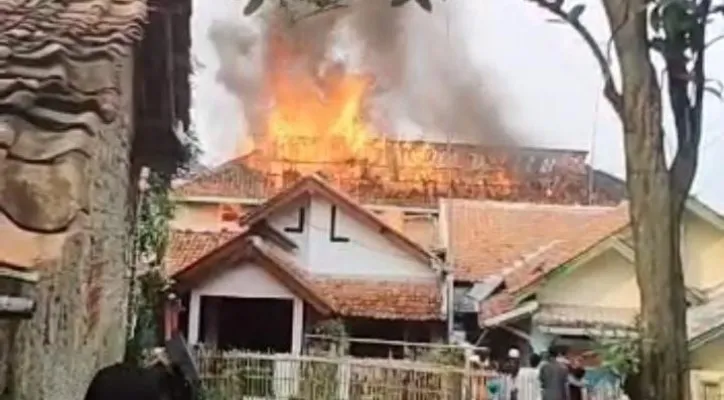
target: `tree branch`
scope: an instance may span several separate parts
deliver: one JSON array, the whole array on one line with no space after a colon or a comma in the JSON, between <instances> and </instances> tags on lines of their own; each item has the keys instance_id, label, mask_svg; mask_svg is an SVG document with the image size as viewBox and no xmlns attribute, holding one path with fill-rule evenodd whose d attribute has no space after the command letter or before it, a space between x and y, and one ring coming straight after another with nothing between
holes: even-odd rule
<instances>
[{"instance_id":1,"label":"tree branch","mask_svg":"<svg viewBox=\"0 0 724 400\"><path fill-rule=\"evenodd\" d=\"M672 199L672 206L675 212L682 212L694 179L699 159L699 147L701 139L703 102L706 81L704 67L705 53L708 46L706 42L706 28L712 0L702 0L698 8L697 22L690 32L691 42L688 46L682 38L668 38L667 42L672 48L664 54L669 70L669 86L670 100L676 123L678 144L676 153L670 170ZM693 50L695 59L691 72L687 72L687 60L684 54L689 47ZM693 100L689 96L689 86L692 81L694 86Z\"/></svg>"},{"instance_id":2,"label":"tree branch","mask_svg":"<svg viewBox=\"0 0 724 400\"><path fill-rule=\"evenodd\" d=\"M622 117L623 109L622 96L615 86L612 71L606 56L590 32L580 21L577 16L571 14L562 9L563 0L528 0L545 9L566 22L578 33L591 50L600 70L604 80L604 94L607 99L618 115Z\"/></svg>"}]
</instances>

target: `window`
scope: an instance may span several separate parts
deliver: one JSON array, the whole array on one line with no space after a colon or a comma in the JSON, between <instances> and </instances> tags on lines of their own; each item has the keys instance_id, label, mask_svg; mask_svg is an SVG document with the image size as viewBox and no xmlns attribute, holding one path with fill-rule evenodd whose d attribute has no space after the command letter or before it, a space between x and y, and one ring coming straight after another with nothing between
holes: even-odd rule
<instances>
[{"instance_id":1,"label":"window","mask_svg":"<svg viewBox=\"0 0 724 400\"><path fill-rule=\"evenodd\" d=\"M719 384L714 382L703 382L703 400L721 400L721 388Z\"/></svg>"}]
</instances>

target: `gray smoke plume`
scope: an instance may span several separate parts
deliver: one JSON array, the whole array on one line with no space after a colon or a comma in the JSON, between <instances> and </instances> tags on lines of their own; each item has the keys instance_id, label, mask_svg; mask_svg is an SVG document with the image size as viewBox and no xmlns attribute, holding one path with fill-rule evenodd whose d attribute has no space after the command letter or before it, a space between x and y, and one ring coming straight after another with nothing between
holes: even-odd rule
<instances>
[{"instance_id":1,"label":"gray smoke plume","mask_svg":"<svg viewBox=\"0 0 724 400\"><path fill-rule=\"evenodd\" d=\"M390 127L383 132L395 135L406 135L399 128L404 122L417 127L428 139L443 140L450 134L454 141L474 142L495 145L513 145L515 136L505 124L491 78L471 61L468 50L452 16L448 19L444 8L449 4L438 2L432 15L423 12L411 2L408 6L392 9L388 0L352 0L349 6L292 22L290 18L308 11L303 9L289 10L279 9L275 1L258 17L231 22L227 21L213 23L209 33L222 63L216 78L240 98L244 106L244 114L251 132L263 132L259 125L267 104L263 94L263 73L271 61L264 47L270 34L284 35L301 55L295 61L295 67L304 68L315 74L331 63L342 63L348 68L375 76L375 88L371 113L376 124Z\"/></svg>"}]
</instances>

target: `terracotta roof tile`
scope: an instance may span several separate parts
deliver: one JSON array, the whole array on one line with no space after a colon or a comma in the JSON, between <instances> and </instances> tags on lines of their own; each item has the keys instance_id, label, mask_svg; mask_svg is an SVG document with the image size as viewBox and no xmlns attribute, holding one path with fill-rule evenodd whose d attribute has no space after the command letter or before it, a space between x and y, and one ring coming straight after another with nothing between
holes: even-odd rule
<instances>
[{"instance_id":1,"label":"terracotta roof tile","mask_svg":"<svg viewBox=\"0 0 724 400\"><path fill-rule=\"evenodd\" d=\"M491 275L507 273L531 263L535 260L546 261L550 255L555 254L554 260L565 258L564 254L583 250L585 241L574 240L585 228L606 220L617 208L609 207L558 206L482 201L455 200L447 203L452 206L451 217L453 222L450 231L450 240L452 244L451 255L454 259L456 279L463 281L480 281ZM586 238L611 233L609 229L596 229L593 235L586 235Z\"/></svg>"},{"instance_id":2,"label":"terracotta roof tile","mask_svg":"<svg viewBox=\"0 0 724 400\"><path fill-rule=\"evenodd\" d=\"M198 260L205 255L226 243L235 237L239 235L239 232L226 231L208 232L210 231L201 232L185 230L171 230L165 259L166 271L169 276Z\"/></svg>"},{"instance_id":3,"label":"terracotta roof tile","mask_svg":"<svg viewBox=\"0 0 724 400\"><path fill-rule=\"evenodd\" d=\"M265 199L279 192L281 188L276 185L261 172L249 167L244 164L247 157L239 157L223 164L218 167L197 176L191 180L178 186L175 190L176 196L201 196L232 197L256 199Z\"/></svg>"},{"instance_id":4,"label":"terracotta roof tile","mask_svg":"<svg viewBox=\"0 0 724 400\"><path fill-rule=\"evenodd\" d=\"M415 283L394 281L354 279L344 279L314 276L292 262L283 250L259 240L255 247L271 258L292 277L331 305L335 313L344 316L385 319L432 320L441 319L440 309L441 305L441 291L435 283ZM167 270L170 275L192 264L240 235L240 232L210 232L172 231L166 261Z\"/></svg>"},{"instance_id":5,"label":"terracotta roof tile","mask_svg":"<svg viewBox=\"0 0 724 400\"><path fill-rule=\"evenodd\" d=\"M322 293L333 303L338 314L351 317L362 317L380 319L432 320L441 320L441 291L436 283L370 280L326 278L317 277L312 279Z\"/></svg>"}]
</instances>

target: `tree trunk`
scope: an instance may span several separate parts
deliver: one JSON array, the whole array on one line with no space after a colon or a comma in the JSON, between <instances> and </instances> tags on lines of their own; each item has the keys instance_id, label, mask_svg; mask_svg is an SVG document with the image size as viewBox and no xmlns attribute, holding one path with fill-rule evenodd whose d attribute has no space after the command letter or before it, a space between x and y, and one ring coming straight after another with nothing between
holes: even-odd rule
<instances>
[{"instance_id":1,"label":"tree trunk","mask_svg":"<svg viewBox=\"0 0 724 400\"><path fill-rule=\"evenodd\" d=\"M688 355L685 318L686 306L679 245L681 208L673 202L670 177L666 165L663 143L661 92L650 57L647 40L646 0L604 0L608 19L614 33L614 41L622 78L622 93L623 107L619 116L623 122L627 177L627 186L630 198L630 212L636 258L636 272L641 298L642 347L641 352L641 400L681 400L689 398L689 384L687 366Z\"/></svg>"}]
</instances>

